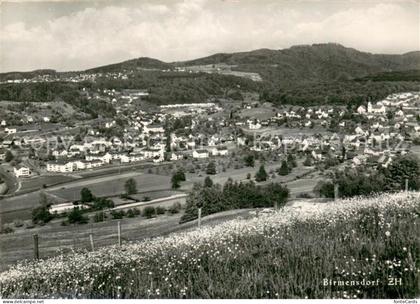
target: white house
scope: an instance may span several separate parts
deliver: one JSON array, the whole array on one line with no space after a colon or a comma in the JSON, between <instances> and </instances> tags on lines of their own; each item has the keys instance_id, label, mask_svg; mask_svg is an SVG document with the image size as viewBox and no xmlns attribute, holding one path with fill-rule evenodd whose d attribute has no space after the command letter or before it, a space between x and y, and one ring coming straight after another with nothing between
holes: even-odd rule
<instances>
[{"instance_id":1,"label":"white house","mask_svg":"<svg viewBox=\"0 0 420 304\"><path fill-rule=\"evenodd\" d=\"M74 168L74 163L70 161L71 162L63 161L55 161L53 162L48 162L47 165L47 171L50 172L58 172L62 173L73 172Z\"/></svg>"},{"instance_id":2,"label":"white house","mask_svg":"<svg viewBox=\"0 0 420 304\"><path fill-rule=\"evenodd\" d=\"M181 154L177 154L172 152L171 155L170 160L173 161L174 161L182 159L183 156Z\"/></svg>"},{"instance_id":3,"label":"white house","mask_svg":"<svg viewBox=\"0 0 420 304\"><path fill-rule=\"evenodd\" d=\"M217 146L219 147L215 147L211 150L211 154L214 156L224 156L228 155L228 149L224 146Z\"/></svg>"},{"instance_id":4,"label":"white house","mask_svg":"<svg viewBox=\"0 0 420 304\"><path fill-rule=\"evenodd\" d=\"M13 134L14 134L18 131L17 130L16 128L7 128L6 126L5 131L8 135Z\"/></svg>"},{"instance_id":5,"label":"white house","mask_svg":"<svg viewBox=\"0 0 420 304\"><path fill-rule=\"evenodd\" d=\"M145 125L143 130L145 134L146 133L164 133L164 129L162 125L156 124L151 124L149 125Z\"/></svg>"},{"instance_id":6,"label":"white house","mask_svg":"<svg viewBox=\"0 0 420 304\"><path fill-rule=\"evenodd\" d=\"M385 114L386 112L386 108L383 104L379 102L374 106L373 107L371 102L369 102L368 105L368 113Z\"/></svg>"},{"instance_id":7,"label":"white house","mask_svg":"<svg viewBox=\"0 0 420 304\"><path fill-rule=\"evenodd\" d=\"M114 157L110 153L107 153L103 154L90 154L86 155L86 160L88 161L92 161L97 160L103 162L101 163L109 164Z\"/></svg>"},{"instance_id":8,"label":"white house","mask_svg":"<svg viewBox=\"0 0 420 304\"><path fill-rule=\"evenodd\" d=\"M145 159L149 159L154 158L152 159L158 158L162 158L162 160L164 156L163 154L163 150L159 149L148 148L150 149L145 149L142 151Z\"/></svg>"},{"instance_id":9,"label":"white house","mask_svg":"<svg viewBox=\"0 0 420 304\"><path fill-rule=\"evenodd\" d=\"M259 129L263 126L258 122L249 122L248 127L250 128L248 129L255 130Z\"/></svg>"},{"instance_id":10,"label":"white house","mask_svg":"<svg viewBox=\"0 0 420 304\"><path fill-rule=\"evenodd\" d=\"M362 115L366 113L366 109L365 107L361 105L361 107L360 105L357 109L357 113Z\"/></svg>"},{"instance_id":11,"label":"white house","mask_svg":"<svg viewBox=\"0 0 420 304\"><path fill-rule=\"evenodd\" d=\"M208 158L209 156L209 152L207 150L201 149L199 150L194 150L193 153L193 158Z\"/></svg>"},{"instance_id":12,"label":"white house","mask_svg":"<svg viewBox=\"0 0 420 304\"><path fill-rule=\"evenodd\" d=\"M25 166L18 165L18 166L14 168L14 173L18 178L23 177L27 177L31 176L31 172L29 168Z\"/></svg>"},{"instance_id":13,"label":"white house","mask_svg":"<svg viewBox=\"0 0 420 304\"><path fill-rule=\"evenodd\" d=\"M63 150L65 149L61 150L54 150L52 153L53 156L58 157L67 157L68 155L68 154L67 150Z\"/></svg>"}]
</instances>

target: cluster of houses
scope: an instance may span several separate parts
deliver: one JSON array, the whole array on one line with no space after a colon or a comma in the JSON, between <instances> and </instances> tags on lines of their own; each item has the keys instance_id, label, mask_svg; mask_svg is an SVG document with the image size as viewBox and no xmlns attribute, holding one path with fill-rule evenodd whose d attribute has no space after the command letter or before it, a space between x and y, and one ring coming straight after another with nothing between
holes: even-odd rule
<instances>
[{"instance_id":1,"label":"cluster of houses","mask_svg":"<svg viewBox=\"0 0 420 304\"><path fill-rule=\"evenodd\" d=\"M321 161L331 154L341 158L344 148L347 158L352 160L354 165L361 165L374 159L386 166L395 153L404 152L407 142L407 134L420 137L420 128L417 121L420 107L420 93L404 93L391 95L374 105L370 102L365 106L358 107L354 115L366 118L360 123L353 128L341 129L339 138L334 138L314 132L303 136L298 132L290 132L298 135L270 136L258 135L250 144L245 131L264 129L276 131L277 121L285 119L300 122L300 126L307 126L315 120L328 125L333 117L343 117L345 110L338 108L310 108L297 110L293 108L280 112L276 112L268 121L248 118L239 118L231 119L231 115L210 115L224 110L216 103L166 105L155 111L146 111L133 107L123 113L130 113L119 116L125 107L129 107L137 100L148 94L145 90L101 90L97 92L86 92L90 98L108 98L110 103L116 101L117 118L113 119L100 118L89 121L89 128L83 141L75 141L74 135L62 136L61 141L52 148L48 147L52 160L46 162L46 172L66 173L115 164L126 164L144 161L160 162L165 161L175 161L188 157L204 159L214 156L228 156L230 150L240 147L248 146L255 151L274 151L290 147L310 153L314 160ZM5 122L0 122L0 127L6 135L0 148L7 149L14 145L22 148L45 145L47 139L20 133L19 128L12 128ZM169 116L182 120L188 115L188 123L183 126L185 132L170 132L164 127ZM15 167L15 175L21 177L32 175L30 168ZM120 128L123 136L105 137L103 131ZM338 122L340 127L344 127L348 122L344 118ZM119 125L118 118L124 117L124 126Z\"/></svg>"},{"instance_id":2,"label":"cluster of houses","mask_svg":"<svg viewBox=\"0 0 420 304\"><path fill-rule=\"evenodd\" d=\"M76 73L59 74L55 73L47 74L37 75L32 78L6 79L6 80L0 81L0 84L11 83L35 83L64 81L67 82L77 82L94 81L98 78L114 79L127 80L130 76L131 72L109 72L105 73L82 73L74 74Z\"/></svg>"}]
</instances>

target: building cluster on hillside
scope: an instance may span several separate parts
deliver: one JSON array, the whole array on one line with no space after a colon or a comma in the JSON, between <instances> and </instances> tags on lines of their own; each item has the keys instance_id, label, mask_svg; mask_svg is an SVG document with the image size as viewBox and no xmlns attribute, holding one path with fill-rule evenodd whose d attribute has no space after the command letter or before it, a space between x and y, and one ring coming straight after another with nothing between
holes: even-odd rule
<instances>
[{"instance_id":1,"label":"building cluster on hillside","mask_svg":"<svg viewBox=\"0 0 420 304\"><path fill-rule=\"evenodd\" d=\"M31 176L33 172L66 173L120 164L126 164L147 161L158 163L164 161L176 161L186 158L202 159L229 155L232 150L246 148L256 151L272 151L280 153L286 149L296 149L307 153L316 161L323 161L328 158L344 157L356 165L375 163L387 166L396 153L404 153L412 138L420 136L418 121L420 105L420 93L407 93L393 94L375 104L369 103L365 106L359 106L353 114L339 107L291 107L282 111L273 111L272 116L267 119L259 119L235 115L234 111L227 111L217 103L167 105L151 110L136 106L136 102L149 94L144 90L120 90L110 89L91 91L84 89L87 98L99 99L113 104L117 114L112 118L101 117L78 124L86 130L81 139L71 130L45 120L42 125L37 124L20 126L10 126L6 120L0 121L0 133L4 134L0 149L5 150L17 147L23 157L16 165L15 174L19 177ZM45 164L38 167L23 166L25 155L29 158L36 155L39 160L41 153ZM60 134L58 142L51 142L51 138L38 136L46 132ZM279 125L295 130L282 136L275 132ZM175 130L168 126L168 121L177 121ZM244 104L242 108L247 110L257 105ZM33 147L44 147L32 152ZM305 126L314 130L306 132ZM254 132L254 138L249 140Z\"/></svg>"},{"instance_id":2,"label":"building cluster on hillside","mask_svg":"<svg viewBox=\"0 0 420 304\"><path fill-rule=\"evenodd\" d=\"M31 78L27 78L9 79L1 81L0 80L0 84L13 83L26 83L59 82L57 81L73 82L75 83L89 81L95 82L98 78L120 80L126 80L130 78L131 72L117 72L95 73L90 73L84 72L79 74L71 73L63 73L43 74L37 75Z\"/></svg>"}]
</instances>

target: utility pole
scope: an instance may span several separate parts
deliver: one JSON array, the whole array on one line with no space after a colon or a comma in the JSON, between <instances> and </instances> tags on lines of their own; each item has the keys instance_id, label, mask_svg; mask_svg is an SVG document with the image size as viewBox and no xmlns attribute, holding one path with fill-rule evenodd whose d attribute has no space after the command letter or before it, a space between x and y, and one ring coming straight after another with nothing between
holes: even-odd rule
<instances>
[{"instance_id":1,"label":"utility pole","mask_svg":"<svg viewBox=\"0 0 420 304\"><path fill-rule=\"evenodd\" d=\"M198 209L198 228L202 227L201 226L201 215L202 211L201 207L199 208Z\"/></svg>"},{"instance_id":2,"label":"utility pole","mask_svg":"<svg viewBox=\"0 0 420 304\"><path fill-rule=\"evenodd\" d=\"M39 249L38 240L38 236L37 234L33 234L34 248L34 259L38 260L39 258Z\"/></svg>"},{"instance_id":3,"label":"utility pole","mask_svg":"<svg viewBox=\"0 0 420 304\"><path fill-rule=\"evenodd\" d=\"M121 223L122 222L118 221L118 245L121 246Z\"/></svg>"},{"instance_id":4,"label":"utility pole","mask_svg":"<svg viewBox=\"0 0 420 304\"><path fill-rule=\"evenodd\" d=\"M339 189L338 184L334 184L334 201L338 200L339 196Z\"/></svg>"},{"instance_id":5,"label":"utility pole","mask_svg":"<svg viewBox=\"0 0 420 304\"><path fill-rule=\"evenodd\" d=\"M93 236L91 232L89 235L90 240L91 250L94 251L94 245Z\"/></svg>"}]
</instances>

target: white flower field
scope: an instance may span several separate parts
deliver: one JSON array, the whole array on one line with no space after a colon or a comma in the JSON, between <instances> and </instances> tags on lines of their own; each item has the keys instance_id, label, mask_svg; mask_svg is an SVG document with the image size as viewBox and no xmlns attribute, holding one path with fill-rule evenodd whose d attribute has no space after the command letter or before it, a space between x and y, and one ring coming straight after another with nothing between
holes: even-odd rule
<instances>
[{"instance_id":1,"label":"white flower field","mask_svg":"<svg viewBox=\"0 0 420 304\"><path fill-rule=\"evenodd\" d=\"M125 245L102 248L92 252L66 254L38 262L32 261L23 262L0 274L1 298L329 298L412 298L419 295L420 261L420 192L383 194L370 198L355 198L328 203L320 203L304 207L306 202L296 203L303 208L286 207L278 211L259 215L251 219L237 219L212 227L208 227ZM332 284L324 285L325 280L340 281L376 281L377 285L336 286Z\"/></svg>"}]
</instances>

